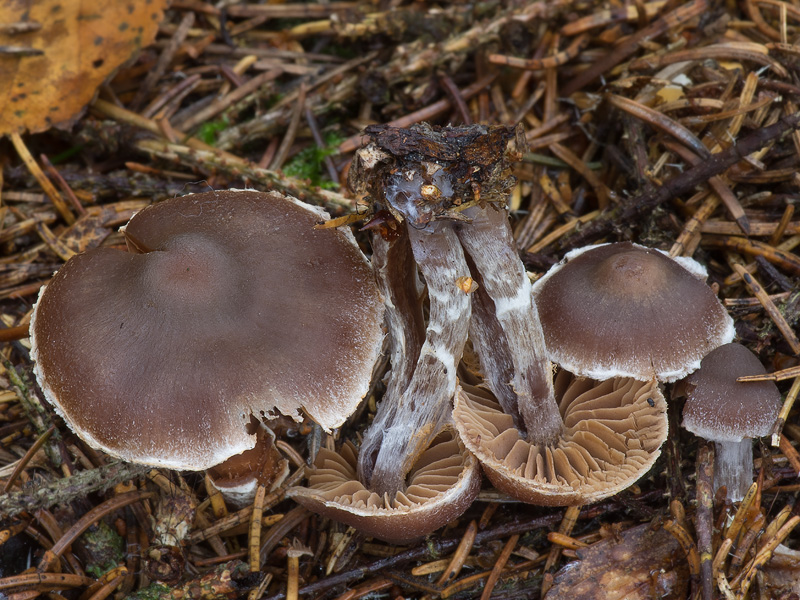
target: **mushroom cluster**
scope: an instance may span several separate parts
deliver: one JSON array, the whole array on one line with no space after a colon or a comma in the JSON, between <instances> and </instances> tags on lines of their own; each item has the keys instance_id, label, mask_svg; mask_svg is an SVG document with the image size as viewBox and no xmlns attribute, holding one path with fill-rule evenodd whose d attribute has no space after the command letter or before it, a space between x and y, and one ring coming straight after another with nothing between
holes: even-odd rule
<instances>
[{"instance_id":1,"label":"mushroom cluster","mask_svg":"<svg viewBox=\"0 0 800 600\"><path fill-rule=\"evenodd\" d=\"M528 276L518 255L508 221L507 197L514 180L510 172L510 140L523 148L518 129L480 126L441 128L419 125L406 130L379 125L365 130L372 142L358 152L351 170L351 187L370 199L376 270L386 298L392 369L378 413L366 433L357 459L351 449L347 468L326 454L317 461L307 488L292 495L317 511L323 503L328 515L364 529L349 507L401 508L396 499L407 497L412 469L434 439L446 432L454 396L452 416L464 445L476 455L497 487L527 501L563 505L599 500L631 484L653 464L667 431L665 403L655 380L618 379L605 383L563 375L556 391ZM456 370L469 335L485 382L480 388L457 387ZM417 280L421 276L427 288L430 315L423 329ZM595 480L611 480L610 486L595 485Z\"/></svg>"},{"instance_id":2,"label":"mushroom cluster","mask_svg":"<svg viewBox=\"0 0 800 600\"><path fill-rule=\"evenodd\" d=\"M527 373L537 400L533 417L514 410L524 405L521 395L515 406L513 397L521 388L515 384L510 403L502 404L502 380L493 387L491 377L487 381L497 401L466 387L456 400L455 417L464 443L477 455L495 486L521 499L540 504L580 504L611 496L631 484L652 466L667 435L666 404L657 381L671 381L695 369L705 352L733 338L733 322L705 282L705 270L692 259L672 260L660 252L629 243L619 243L580 249L569 254L534 285L535 301L530 322L536 326L534 353L540 357ZM562 367L553 389L548 358ZM500 336L497 330L488 336L495 350ZM520 369L516 366L500 370L500 374ZM557 429L547 429L555 421Z\"/></svg>"},{"instance_id":3,"label":"mushroom cluster","mask_svg":"<svg viewBox=\"0 0 800 600\"><path fill-rule=\"evenodd\" d=\"M299 420L305 413L327 430L341 425L367 392L372 368L382 345L383 300L368 264L349 231L315 230L313 226L328 215L321 210L275 192L219 191L174 198L146 208L134 216L124 229L128 252L106 248L90 250L69 260L41 293L31 320L32 353L37 378L46 397L75 433L93 447L124 460L174 469L204 470L255 447L257 436L250 419L264 419L279 412ZM254 456L248 468L263 471L264 459Z\"/></svg>"}]
</instances>

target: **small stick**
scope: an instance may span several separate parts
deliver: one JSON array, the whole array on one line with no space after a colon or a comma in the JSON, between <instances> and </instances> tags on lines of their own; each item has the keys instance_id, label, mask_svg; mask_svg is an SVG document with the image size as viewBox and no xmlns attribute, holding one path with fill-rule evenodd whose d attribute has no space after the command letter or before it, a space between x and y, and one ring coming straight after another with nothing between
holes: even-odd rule
<instances>
[{"instance_id":1,"label":"small stick","mask_svg":"<svg viewBox=\"0 0 800 600\"><path fill-rule=\"evenodd\" d=\"M714 194L709 194L706 198L703 203L685 223L683 229L673 245L669 253L672 258L680 255L691 256L687 251L691 241L702 229L703 225L716 209L719 206L720 200L718 196Z\"/></svg>"},{"instance_id":2,"label":"small stick","mask_svg":"<svg viewBox=\"0 0 800 600\"><path fill-rule=\"evenodd\" d=\"M488 61L493 64L497 64L527 70L539 70L556 67L564 64L575 58L588 43L589 39L589 34L581 34L574 39L567 48L552 55L542 58L525 59L499 54L489 54Z\"/></svg>"},{"instance_id":3,"label":"small stick","mask_svg":"<svg viewBox=\"0 0 800 600\"><path fill-rule=\"evenodd\" d=\"M263 511L266 488L264 484L259 484L257 489L250 520L248 545L249 549L249 564L251 572L257 572L260 568L260 545Z\"/></svg>"},{"instance_id":4,"label":"small stick","mask_svg":"<svg viewBox=\"0 0 800 600\"><path fill-rule=\"evenodd\" d=\"M204 483L213 515L217 519L225 519L228 515L228 511L222 493L213 484L210 476L206 472L204 479Z\"/></svg>"},{"instance_id":5,"label":"small stick","mask_svg":"<svg viewBox=\"0 0 800 600\"><path fill-rule=\"evenodd\" d=\"M125 578L128 573L128 569L124 566L119 566L109 570L93 584L87 588L77 600L103 600L110 595Z\"/></svg>"},{"instance_id":6,"label":"small stick","mask_svg":"<svg viewBox=\"0 0 800 600\"><path fill-rule=\"evenodd\" d=\"M72 213L64 200L33 158L21 137L18 133L8 134L17 153L33 176L53 203L54 207L69 226L75 222L75 217Z\"/></svg>"},{"instance_id":7,"label":"small stick","mask_svg":"<svg viewBox=\"0 0 800 600\"><path fill-rule=\"evenodd\" d=\"M0 329L0 343L15 341L29 337L29 325L20 325L3 329Z\"/></svg>"},{"instance_id":8,"label":"small stick","mask_svg":"<svg viewBox=\"0 0 800 600\"><path fill-rule=\"evenodd\" d=\"M741 264L733 264L735 271L741 276L750 292L759 300L767 313L773 321L791 348L794 354L800 354L800 342L792 329L760 284Z\"/></svg>"},{"instance_id":9,"label":"small stick","mask_svg":"<svg viewBox=\"0 0 800 600\"><path fill-rule=\"evenodd\" d=\"M787 204L781 219L771 236L768 242L768 245L773 246L777 246L784 235L787 228L794 214L795 208L794 204Z\"/></svg>"},{"instance_id":10,"label":"small stick","mask_svg":"<svg viewBox=\"0 0 800 600\"><path fill-rule=\"evenodd\" d=\"M717 580L719 573L724 573L725 569L725 564L731 548L734 542L727 536L720 545L714 558L712 565L712 572L715 580Z\"/></svg>"},{"instance_id":11,"label":"small stick","mask_svg":"<svg viewBox=\"0 0 800 600\"><path fill-rule=\"evenodd\" d=\"M7 493L11 488L17 478L40 448L46 443L55 430L55 425L51 425L37 440L28 450L22 458L17 462L13 472L10 475L3 488L3 493Z\"/></svg>"},{"instance_id":12,"label":"small stick","mask_svg":"<svg viewBox=\"0 0 800 600\"><path fill-rule=\"evenodd\" d=\"M551 532L546 536L549 542L570 550L576 550L587 547L590 545L586 543L567 535L562 534L558 532Z\"/></svg>"},{"instance_id":13,"label":"small stick","mask_svg":"<svg viewBox=\"0 0 800 600\"><path fill-rule=\"evenodd\" d=\"M740 252L754 256L762 256L770 262L781 268L791 272L794 275L800 275L800 257L783 250L769 246L765 243L737 236L717 236L703 241L703 245L714 248L721 248Z\"/></svg>"},{"instance_id":14,"label":"small stick","mask_svg":"<svg viewBox=\"0 0 800 600\"><path fill-rule=\"evenodd\" d=\"M775 549L789 534L800 522L800 516L794 516L782 526L776 534L755 557L748 566L746 573L741 582L740 590L737 594L737 599L744 599L746 596L752 582L756 575L770 559Z\"/></svg>"},{"instance_id":15,"label":"small stick","mask_svg":"<svg viewBox=\"0 0 800 600\"><path fill-rule=\"evenodd\" d=\"M451 560L437 581L437 585L442 586L454 579L460 572L473 547L478 529L476 521L472 520L465 531L459 544L455 551Z\"/></svg>"},{"instance_id":16,"label":"small stick","mask_svg":"<svg viewBox=\"0 0 800 600\"><path fill-rule=\"evenodd\" d=\"M248 594L248 600L257 600L263 597L264 594L273 577L272 573L265 573L260 581L259 585L250 590Z\"/></svg>"},{"instance_id":17,"label":"small stick","mask_svg":"<svg viewBox=\"0 0 800 600\"><path fill-rule=\"evenodd\" d=\"M195 113L180 124L182 129L189 131L219 114L235 103L238 102L257 90L264 85L280 76L284 72L280 69L272 69L250 79L245 83L228 94L215 100L211 104Z\"/></svg>"},{"instance_id":18,"label":"small stick","mask_svg":"<svg viewBox=\"0 0 800 600\"><path fill-rule=\"evenodd\" d=\"M755 381L782 381L800 376L800 365L795 366L770 373L755 375L742 376L736 379L740 382Z\"/></svg>"},{"instance_id":19,"label":"small stick","mask_svg":"<svg viewBox=\"0 0 800 600\"><path fill-rule=\"evenodd\" d=\"M793 447L791 443L785 435L781 434L779 440L779 448L787 458L796 475L800 475L800 453Z\"/></svg>"},{"instance_id":20,"label":"small stick","mask_svg":"<svg viewBox=\"0 0 800 600\"><path fill-rule=\"evenodd\" d=\"M48 174L55 179L59 186L71 203L76 212L81 216L87 214L86 210L75 195L69 185L57 169L52 164L46 155L42 153L40 154L40 158Z\"/></svg>"},{"instance_id":21,"label":"small stick","mask_svg":"<svg viewBox=\"0 0 800 600\"><path fill-rule=\"evenodd\" d=\"M61 573L26 573L28 574L16 575L7 577L0 579L0 590L11 590L19 587L38 586L39 590L32 590L38 595L47 591L68 588L89 586L96 581L92 578L75 574Z\"/></svg>"},{"instance_id":22,"label":"small stick","mask_svg":"<svg viewBox=\"0 0 800 600\"><path fill-rule=\"evenodd\" d=\"M148 72L143 82L139 85L137 93L131 105L135 111L141 108L148 93L166 71L173 59L177 51L186 38L190 29L194 23L195 15L194 11L188 11L184 15L175 32L160 55L158 60L154 68Z\"/></svg>"},{"instance_id":23,"label":"small stick","mask_svg":"<svg viewBox=\"0 0 800 600\"><path fill-rule=\"evenodd\" d=\"M758 485L755 481L746 493L725 534L729 538L735 543L741 529L748 514L753 501L757 495L758 489Z\"/></svg>"},{"instance_id":24,"label":"small stick","mask_svg":"<svg viewBox=\"0 0 800 600\"><path fill-rule=\"evenodd\" d=\"M709 444L704 442L698 449L696 464L697 484L696 489L697 509L696 520L697 543L700 560L700 575L703 600L712 600L713 593L712 532L713 525L712 521L714 492L713 482L714 474L714 450Z\"/></svg>"},{"instance_id":25,"label":"small stick","mask_svg":"<svg viewBox=\"0 0 800 600\"><path fill-rule=\"evenodd\" d=\"M724 204L733 219L734 219L743 233L750 234L750 228L749 221L738 199L721 175L716 175L708 179L708 184L713 190L716 195ZM670 150L674 152L691 165L695 166L701 163L702 159L690 150L679 144L667 140L665 144Z\"/></svg>"},{"instance_id":26,"label":"small stick","mask_svg":"<svg viewBox=\"0 0 800 600\"><path fill-rule=\"evenodd\" d=\"M514 534L509 539L504 546L486 581L482 595L480 600L489 600L496 584L514 548L517 544L520 537L520 534Z\"/></svg>"},{"instance_id":27,"label":"small stick","mask_svg":"<svg viewBox=\"0 0 800 600\"><path fill-rule=\"evenodd\" d=\"M700 560L696 546L691 536L687 530L674 521L668 519L664 524L664 529L668 531L678 542L686 554L687 561L690 569L690 574L692 578L696 580L699 576L700 572Z\"/></svg>"},{"instance_id":28,"label":"small stick","mask_svg":"<svg viewBox=\"0 0 800 600\"><path fill-rule=\"evenodd\" d=\"M781 434L786 421L800 390L800 377L796 377L793 382L780 411L771 435L771 446L778 447L780 443Z\"/></svg>"}]
</instances>

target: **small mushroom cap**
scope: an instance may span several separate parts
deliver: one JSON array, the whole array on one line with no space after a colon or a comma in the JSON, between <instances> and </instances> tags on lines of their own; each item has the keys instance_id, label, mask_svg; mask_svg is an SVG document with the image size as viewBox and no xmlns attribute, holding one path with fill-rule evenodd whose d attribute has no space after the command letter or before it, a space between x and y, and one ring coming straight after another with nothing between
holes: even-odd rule
<instances>
[{"instance_id":1,"label":"small mushroom cap","mask_svg":"<svg viewBox=\"0 0 800 600\"><path fill-rule=\"evenodd\" d=\"M372 368L381 347L383 302L368 264L349 231L312 229L326 213L280 194L249 191L223 191L184 196L150 206L133 217L125 229L131 253L106 248L89 251L70 259L41 293L30 325L36 376L47 398L86 443L125 460L177 469L203 470L254 446L256 438L245 430L251 418L280 412L299 420L303 409L326 430L338 426L353 411L368 388Z\"/></svg>"},{"instance_id":2,"label":"small mushroom cap","mask_svg":"<svg viewBox=\"0 0 800 600\"><path fill-rule=\"evenodd\" d=\"M421 456L407 477L407 488L392 499L367 490L356 478L357 450L350 442L346 442L338 453L322 449L308 475L308 486L289 488L287 495L308 509L324 516L351 526L365 534L393 544L403 544L415 541L457 518L469 507L480 490L481 478L478 462L464 447L451 430L445 429Z\"/></svg>"},{"instance_id":3,"label":"small mushroom cap","mask_svg":"<svg viewBox=\"0 0 800 600\"><path fill-rule=\"evenodd\" d=\"M264 485L269 492L274 491L285 479L289 473L288 461L282 456L275 445L275 433L260 422L251 423L256 430L256 444L253 448L232 456L218 465L207 470L206 474L211 485L222 493L223 497L235 506L242 507L252 504L259 485Z\"/></svg>"},{"instance_id":4,"label":"small mushroom cap","mask_svg":"<svg viewBox=\"0 0 800 600\"><path fill-rule=\"evenodd\" d=\"M488 390L465 385L456 396L453 417L464 445L476 455L488 477L496 488L524 502L548 506L578 505L595 502L611 496L630 486L648 471L658 457L668 430L666 403L656 381L640 382L630 378L617 378L598 382L584 378L575 378L562 370L556 378L555 387L564 424L562 435L553 446L533 444L525 440L515 427L511 416L503 413L498 402Z\"/></svg>"},{"instance_id":5,"label":"small mushroom cap","mask_svg":"<svg viewBox=\"0 0 800 600\"><path fill-rule=\"evenodd\" d=\"M550 359L567 370L579 375L601 380L613 377L631 377L644 381L655 377L661 381L676 381L698 368L702 357L719 345L730 342L734 335L733 321L710 288L697 277L704 270L696 262L685 259L679 262L656 250L625 242L583 248L571 252L536 283L533 291L541 319ZM693 262L697 268L687 269Z\"/></svg>"},{"instance_id":6,"label":"small mushroom cap","mask_svg":"<svg viewBox=\"0 0 800 600\"><path fill-rule=\"evenodd\" d=\"M731 343L719 347L703 358L700 369L690 375L686 380L686 402L683 413L683 427L706 440L737 442L747 438L761 437L769 434L778 416L781 405L781 394L773 381L739 382L735 380L741 376L763 374L766 370L758 359L750 350L738 343Z\"/></svg>"}]
</instances>

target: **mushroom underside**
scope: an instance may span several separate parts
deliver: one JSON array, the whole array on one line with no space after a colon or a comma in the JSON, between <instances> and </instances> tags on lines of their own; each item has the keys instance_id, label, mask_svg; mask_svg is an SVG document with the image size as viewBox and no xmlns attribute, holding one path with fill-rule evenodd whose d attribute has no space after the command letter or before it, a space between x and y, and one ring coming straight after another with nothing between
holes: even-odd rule
<instances>
[{"instance_id":1,"label":"mushroom underside","mask_svg":"<svg viewBox=\"0 0 800 600\"><path fill-rule=\"evenodd\" d=\"M667 435L666 403L656 381L642 382L629 378L619 378L598 382L585 378L576 378L564 370L556 378L556 391L564 424L561 436L554 445L536 445L525 440L514 426L512 417L502 412L499 404L487 390L465 385L456 397L454 418L463 442L478 458L495 487L523 501L541 505L558 506L591 503L613 495L631 485L648 471L660 454L660 448Z\"/></svg>"},{"instance_id":2,"label":"mushroom underside","mask_svg":"<svg viewBox=\"0 0 800 600\"><path fill-rule=\"evenodd\" d=\"M468 508L479 491L481 479L477 461L465 448L451 429L445 429L422 454L408 476L406 490L397 492L392 499L388 494L380 495L367 489L357 478L356 471L358 452L352 443L346 441L338 453L325 449L320 451L314 464L309 470L307 487L292 487L287 495L310 510L349 525L368 535L393 543L407 543L418 539L456 518Z\"/></svg>"}]
</instances>

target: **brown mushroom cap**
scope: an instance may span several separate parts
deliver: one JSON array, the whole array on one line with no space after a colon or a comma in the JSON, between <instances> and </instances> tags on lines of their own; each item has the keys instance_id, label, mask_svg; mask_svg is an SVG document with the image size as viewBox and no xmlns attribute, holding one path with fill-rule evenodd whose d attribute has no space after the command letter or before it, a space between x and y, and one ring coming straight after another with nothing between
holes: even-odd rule
<instances>
[{"instance_id":1,"label":"brown mushroom cap","mask_svg":"<svg viewBox=\"0 0 800 600\"><path fill-rule=\"evenodd\" d=\"M326 430L338 426L352 412L368 388L372 366L381 348L383 303L368 264L349 231L312 229L326 213L275 192L223 191L185 196L150 206L133 217L125 230L130 252L107 249L91 250L68 261L41 293L30 325L36 375L47 397L75 432L91 445L126 460L178 469L205 469L253 446L256 439L245 431L251 416L280 412L299 420L303 409Z\"/></svg>"},{"instance_id":2,"label":"brown mushroom cap","mask_svg":"<svg viewBox=\"0 0 800 600\"><path fill-rule=\"evenodd\" d=\"M615 494L631 485L648 471L660 454L660 448L667 435L666 403L655 381L640 382L630 378L617 378L599 382L584 378L574 378L567 372L561 371L556 378L555 387L564 424L562 435L554 445L538 445L526 441L515 427L511 416L503 413L497 400L485 389L465 385L455 399L454 419L462 440L467 448L476 455L488 477L495 487L522 501L545 506L579 505L598 501Z\"/></svg>"},{"instance_id":3,"label":"brown mushroom cap","mask_svg":"<svg viewBox=\"0 0 800 600\"><path fill-rule=\"evenodd\" d=\"M396 493L391 500L387 494L382 496L365 488L356 476L357 450L350 442L346 442L338 453L323 449L318 455L313 467L309 469L307 487L291 487L286 495L314 512L349 525L367 535L395 544L405 544L419 539L457 518L470 506L480 489L481 478L478 464L450 429L445 429L421 455L408 475L406 491Z\"/></svg>"},{"instance_id":4,"label":"brown mushroom cap","mask_svg":"<svg viewBox=\"0 0 800 600\"><path fill-rule=\"evenodd\" d=\"M714 348L734 339L733 321L710 288L697 278L697 270L686 269L687 259L678 262L658 251L627 242L578 249L570 253L534 285L534 292L551 360L571 372L591 378L630 377L645 381L655 377L662 381L676 381L699 367L701 358Z\"/></svg>"},{"instance_id":5,"label":"brown mushroom cap","mask_svg":"<svg viewBox=\"0 0 800 600\"><path fill-rule=\"evenodd\" d=\"M275 445L275 433L261 422L251 423L256 432L256 443L253 448L232 456L221 463L207 470L208 481L216 490L220 491L226 500L239 507L243 507L252 503L259 485L264 485L267 491L274 491L285 479L289 473L288 461L282 456Z\"/></svg>"},{"instance_id":6,"label":"brown mushroom cap","mask_svg":"<svg viewBox=\"0 0 800 600\"><path fill-rule=\"evenodd\" d=\"M703 358L700 369L690 375L686 381L687 400L683 412L683 425L686 429L707 440L736 442L744 439L764 436L769 434L779 413L781 394L773 381L737 382L737 377L748 375L764 374L766 370L756 356L748 348L736 343L730 343L719 347Z\"/></svg>"}]
</instances>

